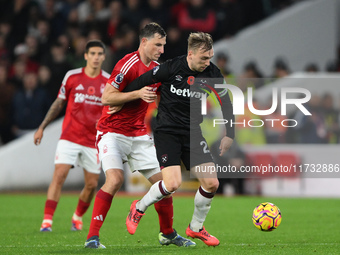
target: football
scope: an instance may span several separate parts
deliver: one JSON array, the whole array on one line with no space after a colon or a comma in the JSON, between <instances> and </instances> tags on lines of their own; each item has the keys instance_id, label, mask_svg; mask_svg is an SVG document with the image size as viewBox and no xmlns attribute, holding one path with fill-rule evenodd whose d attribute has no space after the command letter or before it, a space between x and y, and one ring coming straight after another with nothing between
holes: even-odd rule
<instances>
[{"instance_id":1,"label":"football","mask_svg":"<svg viewBox=\"0 0 340 255\"><path fill-rule=\"evenodd\" d=\"M281 221L281 213L278 207L272 203L268 202L267 202L259 204L259 205L254 209L252 218L254 226L257 228L262 231L272 231L274 230L280 225Z\"/></svg>"}]
</instances>

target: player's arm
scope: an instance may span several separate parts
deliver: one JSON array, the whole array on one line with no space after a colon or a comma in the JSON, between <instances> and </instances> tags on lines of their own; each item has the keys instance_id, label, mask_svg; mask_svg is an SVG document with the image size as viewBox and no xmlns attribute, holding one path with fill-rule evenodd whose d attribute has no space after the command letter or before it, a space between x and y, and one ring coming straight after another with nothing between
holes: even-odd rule
<instances>
[{"instance_id":1,"label":"player's arm","mask_svg":"<svg viewBox=\"0 0 340 255\"><path fill-rule=\"evenodd\" d=\"M128 92L141 89L145 86L157 83L160 83L168 80L170 75L170 71L168 71L172 68L170 66L171 60L168 61L160 65L155 67L151 70L145 73L134 80L125 87L123 91Z\"/></svg>"},{"instance_id":2,"label":"player's arm","mask_svg":"<svg viewBox=\"0 0 340 255\"><path fill-rule=\"evenodd\" d=\"M37 131L35 132L34 137L34 143L35 145L39 145L41 142L43 136L43 132L46 127L57 117L64 107L66 103L65 99L57 98L53 103L49 109L43 121L40 125Z\"/></svg>"},{"instance_id":3,"label":"player's arm","mask_svg":"<svg viewBox=\"0 0 340 255\"><path fill-rule=\"evenodd\" d=\"M226 128L226 136L223 137L221 141L219 149L220 149L220 156L221 156L227 151L228 151L232 144L235 136L235 129L233 125L230 125L231 121L233 124L235 121L235 117L233 113L233 106L230 99L227 89L216 89L221 100L221 107L223 118L224 119L228 121L225 126ZM225 79L221 78L221 83L223 83Z\"/></svg>"},{"instance_id":4,"label":"player's arm","mask_svg":"<svg viewBox=\"0 0 340 255\"><path fill-rule=\"evenodd\" d=\"M156 94L151 87L144 87L138 90L133 91L129 92L122 92L112 86L111 84L107 83L104 89L101 100L103 105L118 106L137 99L142 99L148 103L152 103L156 98Z\"/></svg>"}]
</instances>

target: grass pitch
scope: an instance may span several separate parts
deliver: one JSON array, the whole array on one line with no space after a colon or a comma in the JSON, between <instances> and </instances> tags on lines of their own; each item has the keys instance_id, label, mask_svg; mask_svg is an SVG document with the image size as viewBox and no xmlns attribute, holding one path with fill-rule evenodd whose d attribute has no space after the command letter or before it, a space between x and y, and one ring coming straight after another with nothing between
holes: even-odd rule
<instances>
[{"instance_id":1,"label":"grass pitch","mask_svg":"<svg viewBox=\"0 0 340 255\"><path fill-rule=\"evenodd\" d=\"M70 232L71 218L78 199L76 194L63 194L59 203L54 218L52 233L41 233L39 230L43 215L44 204L46 196L34 194L0 194L0 254L173 254L316 254L340 254L340 199L307 199L285 198L241 197L228 198L224 197L215 197L209 214L205 223L206 229L212 234L219 238L221 244L217 247L208 247L199 240L195 240L197 246L193 248L183 248L172 245L168 246L161 246L157 240L159 228L157 215L153 207L149 208L142 220L134 236L130 236L126 230L125 221L131 202L136 198L119 196L114 198L111 208L101 230L100 240L108 248L104 250L83 249L89 227L92 210L92 205L84 217L84 230L80 232ZM278 229L272 232L261 232L253 226L251 218L253 210L260 202L272 202L280 208L282 215L282 222ZM174 226L180 235L184 235L187 226L191 219L193 208L193 196L174 196Z\"/></svg>"}]
</instances>

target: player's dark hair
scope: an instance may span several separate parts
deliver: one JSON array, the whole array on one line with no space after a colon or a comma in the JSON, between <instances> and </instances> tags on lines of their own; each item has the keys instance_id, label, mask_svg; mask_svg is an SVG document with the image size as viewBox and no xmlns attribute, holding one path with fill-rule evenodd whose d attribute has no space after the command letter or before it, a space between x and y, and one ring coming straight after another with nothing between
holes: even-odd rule
<instances>
[{"instance_id":1,"label":"player's dark hair","mask_svg":"<svg viewBox=\"0 0 340 255\"><path fill-rule=\"evenodd\" d=\"M204 51L208 51L212 49L213 45L213 41L211 35L207 33L201 32L197 32L195 33L190 33L189 37L188 38L188 52L189 50L193 50L195 51L202 48Z\"/></svg>"},{"instance_id":2,"label":"player's dark hair","mask_svg":"<svg viewBox=\"0 0 340 255\"><path fill-rule=\"evenodd\" d=\"M154 37L155 34L159 34L161 37L162 38L166 36L167 35L165 31L158 23L153 22L148 24L142 29L141 30L139 36L140 42L142 39L143 38L150 38Z\"/></svg>"},{"instance_id":3,"label":"player's dark hair","mask_svg":"<svg viewBox=\"0 0 340 255\"><path fill-rule=\"evenodd\" d=\"M105 46L103 42L99 40L90 40L92 41L88 41L85 48L85 53L89 53L88 52L91 47L99 47L103 48L105 54Z\"/></svg>"}]
</instances>

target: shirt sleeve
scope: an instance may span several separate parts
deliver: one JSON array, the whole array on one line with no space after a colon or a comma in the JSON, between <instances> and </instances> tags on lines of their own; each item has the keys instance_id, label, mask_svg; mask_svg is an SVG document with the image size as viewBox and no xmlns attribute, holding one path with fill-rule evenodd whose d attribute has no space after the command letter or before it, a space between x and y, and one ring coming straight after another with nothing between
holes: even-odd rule
<instances>
[{"instance_id":1,"label":"shirt sleeve","mask_svg":"<svg viewBox=\"0 0 340 255\"><path fill-rule=\"evenodd\" d=\"M120 91L123 91L126 86L130 83L133 78L131 79L132 74L133 76L132 68L129 69L127 73L122 72L122 67L124 64L124 62L123 61L119 61L114 68L112 72L110 77L107 82L108 83Z\"/></svg>"},{"instance_id":2,"label":"shirt sleeve","mask_svg":"<svg viewBox=\"0 0 340 255\"><path fill-rule=\"evenodd\" d=\"M158 66L156 66L151 70L138 77L134 80L122 91L127 92L128 92L140 89L144 87L145 86L150 85L156 83L160 83L164 82L168 80L170 76L169 69L170 61L168 61Z\"/></svg>"},{"instance_id":3,"label":"shirt sleeve","mask_svg":"<svg viewBox=\"0 0 340 255\"><path fill-rule=\"evenodd\" d=\"M235 123L235 117L233 113L233 106L230 99L227 89L220 88L216 88L216 92L217 92L221 100L220 103L223 116L224 119L229 121L225 124L226 130L226 136L231 138L234 139L235 135L235 130L234 125L230 124L232 123L230 122ZM216 75L220 81L219 84L225 83L223 75L222 75L219 70Z\"/></svg>"},{"instance_id":4,"label":"shirt sleeve","mask_svg":"<svg viewBox=\"0 0 340 255\"><path fill-rule=\"evenodd\" d=\"M58 95L57 97L64 100L68 100L69 95L72 88L72 74L69 70L69 72L67 72L63 79L61 86L59 90Z\"/></svg>"}]
</instances>

